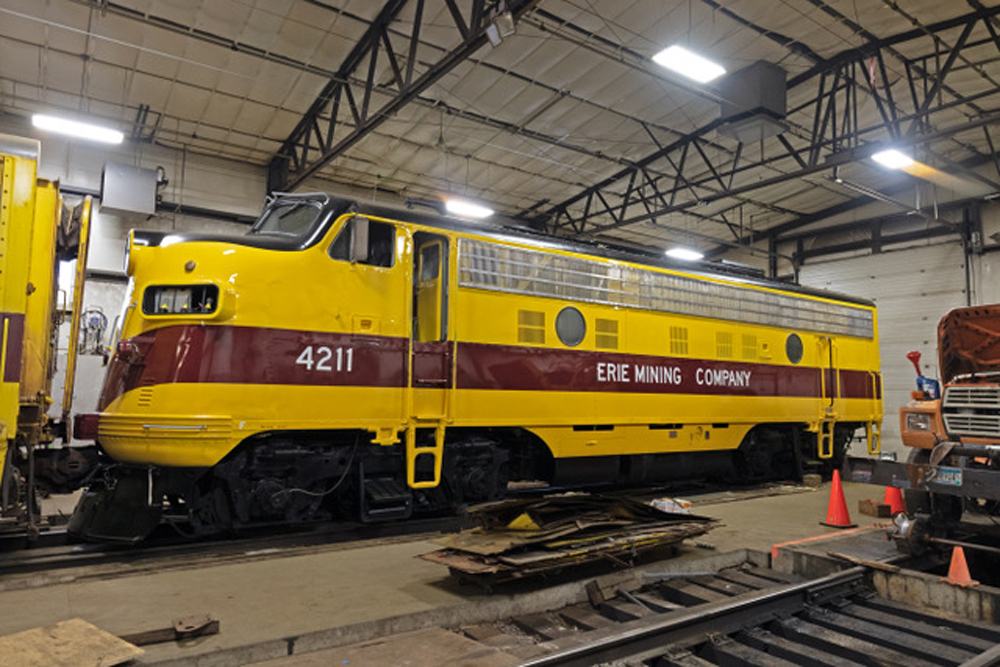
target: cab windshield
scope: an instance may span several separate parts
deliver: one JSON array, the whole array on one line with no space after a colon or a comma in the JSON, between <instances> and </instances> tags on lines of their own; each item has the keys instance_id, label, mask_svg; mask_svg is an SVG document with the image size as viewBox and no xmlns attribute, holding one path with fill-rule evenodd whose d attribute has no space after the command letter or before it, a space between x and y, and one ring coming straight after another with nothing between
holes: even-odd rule
<instances>
[{"instance_id":1,"label":"cab windshield","mask_svg":"<svg viewBox=\"0 0 1000 667\"><path fill-rule=\"evenodd\" d=\"M295 198L280 199L272 203L250 230L249 235L266 235L300 239L304 239L313 231L320 220L323 209L323 203L317 199Z\"/></svg>"}]
</instances>

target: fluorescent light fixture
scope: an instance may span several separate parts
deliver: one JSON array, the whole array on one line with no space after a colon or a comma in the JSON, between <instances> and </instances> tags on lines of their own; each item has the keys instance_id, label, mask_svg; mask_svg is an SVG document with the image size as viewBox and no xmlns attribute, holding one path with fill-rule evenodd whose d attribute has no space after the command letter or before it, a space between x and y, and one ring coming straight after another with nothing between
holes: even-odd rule
<instances>
[{"instance_id":1,"label":"fluorescent light fixture","mask_svg":"<svg viewBox=\"0 0 1000 667\"><path fill-rule=\"evenodd\" d=\"M467 201L455 199L450 199L445 202L446 210L453 215L479 219L488 217L494 214L494 210L487 207L472 203Z\"/></svg>"},{"instance_id":2,"label":"fluorescent light fixture","mask_svg":"<svg viewBox=\"0 0 1000 667\"><path fill-rule=\"evenodd\" d=\"M666 251L666 255L672 258L685 261L697 261L704 258L704 254L698 251L692 249L680 247L675 247Z\"/></svg>"},{"instance_id":3,"label":"fluorescent light fixture","mask_svg":"<svg viewBox=\"0 0 1000 667\"><path fill-rule=\"evenodd\" d=\"M33 114L32 121L34 127L53 132L105 143L118 144L122 143L124 137L123 133L113 129L42 114Z\"/></svg>"},{"instance_id":4,"label":"fluorescent light fixture","mask_svg":"<svg viewBox=\"0 0 1000 667\"><path fill-rule=\"evenodd\" d=\"M677 73L692 79L700 83L707 83L723 75L726 71L722 66L684 48L678 45L674 45L667 48L653 56L653 61L660 65Z\"/></svg>"},{"instance_id":5,"label":"fluorescent light fixture","mask_svg":"<svg viewBox=\"0 0 1000 667\"><path fill-rule=\"evenodd\" d=\"M914 160L910 157L896 149L888 149L876 153L872 155L872 159L885 167L893 169L904 169L913 166Z\"/></svg>"}]
</instances>

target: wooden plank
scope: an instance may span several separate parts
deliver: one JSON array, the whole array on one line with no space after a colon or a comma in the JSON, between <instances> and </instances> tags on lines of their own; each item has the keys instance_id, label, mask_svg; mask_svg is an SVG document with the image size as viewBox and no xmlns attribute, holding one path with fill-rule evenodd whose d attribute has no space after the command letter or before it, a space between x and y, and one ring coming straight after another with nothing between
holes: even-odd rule
<instances>
[{"instance_id":1,"label":"wooden plank","mask_svg":"<svg viewBox=\"0 0 1000 667\"><path fill-rule=\"evenodd\" d=\"M608 600L600 605L599 611L603 615L607 617L621 622L625 622L652 615L653 612L642 606L633 602L617 600Z\"/></svg>"},{"instance_id":2,"label":"wooden plank","mask_svg":"<svg viewBox=\"0 0 1000 667\"><path fill-rule=\"evenodd\" d=\"M741 665L752 665L762 667L796 667L797 663L790 661L778 656L771 655L755 648L741 644L728 638L724 638L716 641L708 642L700 652L702 656L708 658L713 662L720 665L736 664Z\"/></svg>"},{"instance_id":3,"label":"wooden plank","mask_svg":"<svg viewBox=\"0 0 1000 667\"><path fill-rule=\"evenodd\" d=\"M871 608L882 610L888 613L931 623L968 635L981 638L996 643L1000 643L1000 627L992 624L968 619L957 620L940 611L930 607L922 607L918 610L911 605L876 597L864 600L864 606Z\"/></svg>"},{"instance_id":4,"label":"wooden plank","mask_svg":"<svg viewBox=\"0 0 1000 667\"><path fill-rule=\"evenodd\" d=\"M693 654L687 649L671 645L666 645L663 654L655 663L659 667L715 667L715 663L710 662Z\"/></svg>"},{"instance_id":5,"label":"wooden plank","mask_svg":"<svg viewBox=\"0 0 1000 667\"><path fill-rule=\"evenodd\" d=\"M726 595L733 596L751 591L752 588L728 581L719 577L712 577L714 578L698 579L695 583L710 589Z\"/></svg>"},{"instance_id":6,"label":"wooden plank","mask_svg":"<svg viewBox=\"0 0 1000 667\"><path fill-rule=\"evenodd\" d=\"M731 568L719 571L716 575L718 578L745 586L749 588L758 590L771 587L776 584L773 580L757 577L739 569Z\"/></svg>"},{"instance_id":7,"label":"wooden plank","mask_svg":"<svg viewBox=\"0 0 1000 667\"><path fill-rule=\"evenodd\" d=\"M720 600L729 599L729 596L710 589L691 581L673 581L660 584L658 591L663 598L669 601L686 606L690 606Z\"/></svg>"},{"instance_id":8,"label":"wooden plank","mask_svg":"<svg viewBox=\"0 0 1000 667\"><path fill-rule=\"evenodd\" d=\"M643 605L655 612L664 613L683 608L683 606L666 600L660 597L644 593L635 592L630 595Z\"/></svg>"},{"instance_id":9,"label":"wooden plank","mask_svg":"<svg viewBox=\"0 0 1000 667\"><path fill-rule=\"evenodd\" d=\"M462 626L460 629L461 632L471 639L481 642L485 642L499 636L505 635L501 630L494 625L489 623L482 623L469 626Z\"/></svg>"},{"instance_id":10,"label":"wooden plank","mask_svg":"<svg viewBox=\"0 0 1000 667\"><path fill-rule=\"evenodd\" d=\"M465 636L486 646L504 651L526 644L533 644L530 638L519 634L515 635L506 633L499 628L492 624L486 623L463 627L460 630Z\"/></svg>"},{"instance_id":11,"label":"wooden plank","mask_svg":"<svg viewBox=\"0 0 1000 667\"><path fill-rule=\"evenodd\" d=\"M950 663L960 664L972 658L975 653L969 650L958 648L940 641L935 641L898 628L890 628L871 622L828 610L818 609L805 611L803 615L806 620L834 631L858 638L876 640L879 644L931 661L943 660Z\"/></svg>"},{"instance_id":12,"label":"wooden plank","mask_svg":"<svg viewBox=\"0 0 1000 667\"><path fill-rule=\"evenodd\" d=\"M614 621L594 612L587 604L581 604L564 608L557 613L567 622L576 627L586 631L596 630L617 625Z\"/></svg>"},{"instance_id":13,"label":"wooden plank","mask_svg":"<svg viewBox=\"0 0 1000 667\"><path fill-rule=\"evenodd\" d=\"M777 634L791 640L812 646L826 652L831 652L867 664L904 665L908 667L929 667L940 663L924 660L912 655L841 633L795 618L791 618L774 622L770 629Z\"/></svg>"},{"instance_id":14,"label":"wooden plank","mask_svg":"<svg viewBox=\"0 0 1000 667\"><path fill-rule=\"evenodd\" d=\"M76 667L80 665L89 665L108 667L125 663L143 654L143 650L81 619L73 619L54 624L0 637L0 656L5 667Z\"/></svg>"},{"instance_id":15,"label":"wooden plank","mask_svg":"<svg viewBox=\"0 0 1000 667\"><path fill-rule=\"evenodd\" d=\"M935 621L930 623L885 612L865 606L853 604L838 608L839 612L846 614L887 627L920 635L956 646L974 651L984 651L993 647L995 642L961 632L938 621L932 617L927 617L927 621Z\"/></svg>"},{"instance_id":16,"label":"wooden plank","mask_svg":"<svg viewBox=\"0 0 1000 667\"><path fill-rule=\"evenodd\" d=\"M862 663L853 661L846 658L828 653L822 653L806 645L800 644L778 636L760 628L752 628L736 634L736 640L769 654L789 660L797 664L836 667L861 667Z\"/></svg>"},{"instance_id":17,"label":"wooden plank","mask_svg":"<svg viewBox=\"0 0 1000 667\"><path fill-rule=\"evenodd\" d=\"M554 616L544 612L518 616L511 619L515 626L546 641L569 635L577 634L575 630L565 626Z\"/></svg>"}]
</instances>

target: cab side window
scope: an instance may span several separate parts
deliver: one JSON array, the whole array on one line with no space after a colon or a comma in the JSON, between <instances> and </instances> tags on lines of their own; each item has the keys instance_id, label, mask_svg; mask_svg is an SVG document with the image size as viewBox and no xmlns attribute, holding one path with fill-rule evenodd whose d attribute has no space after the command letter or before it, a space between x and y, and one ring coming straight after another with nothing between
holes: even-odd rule
<instances>
[{"instance_id":1,"label":"cab side window","mask_svg":"<svg viewBox=\"0 0 1000 667\"><path fill-rule=\"evenodd\" d=\"M361 264L389 268L393 267L395 256L395 227L390 224L355 216L343 227L330 247L329 254L334 260L351 261Z\"/></svg>"}]
</instances>

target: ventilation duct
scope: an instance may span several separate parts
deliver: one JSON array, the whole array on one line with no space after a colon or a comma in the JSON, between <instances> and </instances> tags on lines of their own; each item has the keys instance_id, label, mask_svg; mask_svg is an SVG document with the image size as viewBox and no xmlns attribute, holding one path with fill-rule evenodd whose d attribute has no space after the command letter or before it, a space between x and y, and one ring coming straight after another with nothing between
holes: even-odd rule
<instances>
[{"instance_id":1,"label":"ventilation duct","mask_svg":"<svg viewBox=\"0 0 1000 667\"><path fill-rule=\"evenodd\" d=\"M756 142L783 132L786 128L782 122L786 115L786 73L781 67L765 61L759 61L728 76L719 84L719 92L723 100L721 106L721 118L731 120L720 127L719 133L745 143Z\"/></svg>"}]
</instances>

